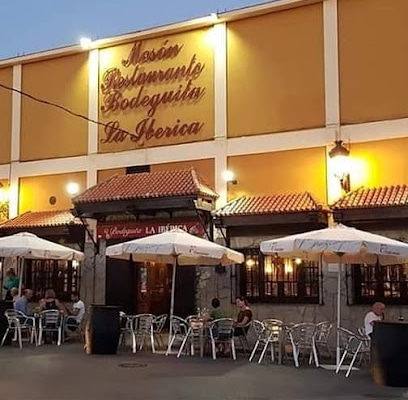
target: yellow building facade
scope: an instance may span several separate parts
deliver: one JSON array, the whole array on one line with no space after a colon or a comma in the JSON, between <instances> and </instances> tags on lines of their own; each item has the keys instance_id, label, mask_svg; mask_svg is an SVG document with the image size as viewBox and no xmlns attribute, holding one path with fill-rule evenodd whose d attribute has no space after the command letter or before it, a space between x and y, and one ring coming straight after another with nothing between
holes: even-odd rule
<instances>
[{"instance_id":1,"label":"yellow building facade","mask_svg":"<svg viewBox=\"0 0 408 400\"><path fill-rule=\"evenodd\" d=\"M195 167L219 195L218 208L241 196L258 196L309 191L319 203L328 206L341 197L341 187L328 153L336 140L342 140L350 151L350 174L351 190L396 185L408 185L408 160L405 149L408 142L408 24L408 3L404 0L279 0L269 3L113 38L93 41L89 49L83 49L78 45L0 61L0 176L2 199L8 198L10 219L28 211L47 211L72 208L71 195L65 190L68 183L76 183L82 192L115 174L124 174L128 166L149 165L152 171L179 169ZM231 185L222 178L225 170L233 171L237 184Z\"/></svg>"}]
</instances>

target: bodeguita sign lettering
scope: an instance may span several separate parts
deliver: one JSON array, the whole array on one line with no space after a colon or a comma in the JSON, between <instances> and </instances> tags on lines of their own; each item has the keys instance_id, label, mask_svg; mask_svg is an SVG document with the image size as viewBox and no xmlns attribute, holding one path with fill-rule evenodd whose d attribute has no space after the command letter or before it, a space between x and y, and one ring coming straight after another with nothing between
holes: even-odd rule
<instances>
[{"instance_id":1,"label":"bodeguita sign lettering","mask_svg":"<svg viewBox=\"0 0 408 400\"><path fill-rule=\"evenodd\" d=\"M97 225L97 232L98 238L113 239L139 238L161 233L177 228L181 229L189 233L199 236L204 236L205 232L202 224L196 221L182 221L178 222L155 222L147 223L143 222L115 223L102 223Z\"/></svg>"},{"instance_id":2,"label":"bodeguita sign lettering","mask_svg":"<svg viewBox=\"0 0 408 400\"><path fill-rule=\"evenodd\" d=\"M100 86L102 97L100 109L104 117L115 116L119 113L132 112L141 112L144 117L135 122L134 130L130 134L121 128L119 120L113 118L105 124L104 137L100 138L101 143L116 143L128 140L140 146L151 140L172 137L198 135L202 130L204 125L203 121L183 121L179 118L175 118L173 123L164 126L158 124L156 116L158 110L163 107L172 107L200 102L206 93L205 87L198 85L197 81L202 75L206 65L199 61L197 54L192 54L187 62L177 62L184 49L184 45L177 43L172 44L169 40L165 40L160 47L146 47L145 41L138 41L134 43L127 57L121 61L121 68L115 67L107 69L103 74ZM174 61L174 65L163 67L159 64L167 60Z\"/></svg>"}]
</instances>

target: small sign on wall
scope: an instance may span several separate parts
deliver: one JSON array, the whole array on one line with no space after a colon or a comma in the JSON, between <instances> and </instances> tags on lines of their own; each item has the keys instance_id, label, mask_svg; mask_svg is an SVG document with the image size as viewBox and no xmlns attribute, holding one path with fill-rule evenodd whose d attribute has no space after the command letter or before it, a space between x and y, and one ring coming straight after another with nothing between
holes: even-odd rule
<instances>
[{"instance_id":1,"label":"small sign on wall","mask_svg":"<svg viewBox=\"0 0 408 400\"><path fill-rule=\"evenodd\" d=\"M339 264L337 263L329 263L327 264L328 272L333 272L337 273L339 270Z\"/></svg>"}]
</instances>

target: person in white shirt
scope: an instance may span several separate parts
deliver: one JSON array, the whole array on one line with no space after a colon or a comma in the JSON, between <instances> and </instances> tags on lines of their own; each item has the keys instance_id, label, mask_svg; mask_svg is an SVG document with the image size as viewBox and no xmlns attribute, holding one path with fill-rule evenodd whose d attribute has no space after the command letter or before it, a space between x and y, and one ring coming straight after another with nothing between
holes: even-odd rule
<instances>
[{"instance_id":1,"label":"person in white shirt","mask_svg":"<svg viewBox=\"0 0 408 400\"><path fill-rule=\"evenodd\" d=\"M365 334L371 337L371 335L373 331L373 326L376 320L377 321L382 320L383 318L385 307L384 303L378 302L377 302L372 305L372 309L365 315L364 322Z\"/></svg>"},{"instance_id":2,"label":"person in white shirt","mask_svg":"<svg viewBox=\"0 0 408 400\"><path fill-rule=\"evenodd\" d=\"M72 308L70 311L66 306L65 308L68 314L69 324L69 329L72 331L76 329L74 325L76 325L74 324L80 325L84 317L85 313L85 304L81 299L80 301L78 292L72 292L71 297L71 299L74 304L73 303Z\"/></svg>"}]
</instances>

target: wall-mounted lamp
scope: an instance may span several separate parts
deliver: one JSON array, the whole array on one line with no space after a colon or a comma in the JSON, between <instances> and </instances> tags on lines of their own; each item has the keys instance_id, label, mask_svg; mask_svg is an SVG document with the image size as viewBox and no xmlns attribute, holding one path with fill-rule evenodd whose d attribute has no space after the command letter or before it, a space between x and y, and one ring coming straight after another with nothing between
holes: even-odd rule
<instances>
[{"instance_id":1,"label":"wall-mounted lamp","mask_svg":"<svg viewBox=\"0 0 408 400\"><path fill-rule=\"evenodd\" d=\"M4 221L8 219L9 217L9 194L7 186L6 188L0 181L0 221Z\"/></svg>"},{"instance_id":2,"label":"wall-mounted lamp","mask_svg":"<svg viewBox=\"0 0 408 400\"><path fill-rule=\"evenodd\" d=\"M350 183L349 162L349 158L350 150L345 147L342 140L336 140L335 145L329 152L329 157L331 158L333 167L334 175L339 179L341 188L344 192L348 193L351 187Z\"/></svg>"},{"instance_id":3,"label":"wall-mounted lamp","mask_svg":"<svg viewBox=\"0 0 408 400\"><path fill-rule=\"evenodd\" d=\"M91 48L92 44L92 40L90 38L86 37L82 37L80 40L80 45L82 49L87 50Z\"/></svg>"},{"instance_id":4,"label":"wall-mounted lamp","mask_svg":"<svg viewBox=\"0 0 408 400\"><path fill-rule=\"evenodd\" d=\"M234 185L238 184L237 183L237 179L236 181L235 176L233 172L229 170L227 170L222 173L223 180Z\"/></svg>"},{"instance_id":5,"label":"wall-mounted lamp","mask_svg":"<svg viewBox=\"0 0 408 400\"><path fill-rule=\"evenodd\" d=\"M74 196L78 194L80 188L78 183L74 182L70 182L66 185L66 189L67 193L71 196Z\"/></svg>"}]
</instances>

